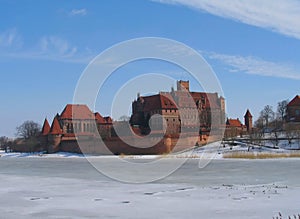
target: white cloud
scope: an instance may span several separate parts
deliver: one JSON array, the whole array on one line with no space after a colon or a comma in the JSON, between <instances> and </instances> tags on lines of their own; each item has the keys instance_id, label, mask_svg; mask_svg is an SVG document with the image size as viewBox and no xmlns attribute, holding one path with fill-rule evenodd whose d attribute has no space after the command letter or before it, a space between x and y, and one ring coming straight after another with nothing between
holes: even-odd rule
<instances>
[{"instance_id":1,"label":"white cloud","mask_svg":"<svg viewBox=\"0 0 300 219\"><path fill-rule=\"evenodd\" d=\"M87 10L84 8L82 9L72 9L69 14L69 15L73 16L77 16L77 15L81 16L85 16L87 14Z\"/></svg>"},{"instance_id":2,"label":"white cloud","mask_svg":"<svg viewBox=\"0 0 300 219\"><path fill-rule=\"evenodd\" d=\"M223 54L219 54L211 52L201 52L204 56L210 59L217 60L229 67L229 71L234 73L237 72L242 72L244 73L265 76L276 77L300 80L300 69L295 66L291 64L281 63L277 63L269 61L264 60L256 57L248 56L244 57L244 56L229 55Z\"/></svg>"},{"instance_id":3,"label":"white cloud","mask_svg":"<svg viewBox=\"0 0 300 219\"><path fill-rule=\"evenodd\" d=\"M174 4L178 4L190 7L198 10L205 11L214 15L234 20L251 25L264 28L289 36L300 39L300 0L252 0L248 1L238 0L153 0L161 3Z\"/></svg>"},{"instance_id":4,"label":"white cloud","mask_svg":"<svg viewBox=\"0 0 300 219\"><path fill-rule=\"evenodd\" d=\"M65 40L55 36L46 36L48 37L43 37L40 39L39 46L41 52L45 54L46 53L53 55L53 54L56 55L66 57L70 57L74 55L77 51L77 47L73 46L70 45L68 41Z\"/></svg>"},{"instance_id":5,"label":"white cloud","mask_svg":"<svg viewBox=\"0 0 300 219\"><path fill-rule=\"evenodd\" d=\"M37 43L29 47L23 47L22 36L18 34L16 29L13 29L0 33L0 57L15 58L27 59L50 60L63 62L84 63L89 63L95 55L93 51L83 50L78 51L78 48L66 40L57 36L45 36L40 38Z\"/></svg>"},{"instance_id":6,"label":"white cloud","mask_svg":"<svg viewBox=\"0 0 300 219\"><path fill-rule=\"evenodd\" d=\"M22 45L22 39L20 35L18 34L16 29L14 28L5 31L1 33L0 34L0 47L18 48L20 48Z\"/></svg>"}]
</instances>

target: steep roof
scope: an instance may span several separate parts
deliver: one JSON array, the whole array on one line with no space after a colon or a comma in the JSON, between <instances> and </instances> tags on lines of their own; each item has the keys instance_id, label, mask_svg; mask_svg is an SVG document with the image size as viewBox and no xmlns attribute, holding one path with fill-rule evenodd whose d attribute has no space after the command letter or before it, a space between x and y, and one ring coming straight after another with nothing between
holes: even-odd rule
<instances>
[{"instance_id":1,"label":"steep roof","mask_svg":"<svg viewBox=\"0 0 300 219\"><path fill-rule=\"evenodd\" d=\"M107 124L112 124L112 122L113 122L111 117L109 116L105 117L104 118Z\"/></svg>"},{"instance_id":2,"label":"steep roof","mask_svg":"<svg viewBox=\"0 0 300 219\"><path fill-rule=\"evenodd\" d=\"M297 95L292 99L293 100L289 102L288 105L289 106L300 106L300 96L298 95Z\"/></svg>"},{"instance_id":3,"label":"steep roof","mask_svg":"<svg viewBox=\"0 0 300 219\"><path fill-rule=\"evenodd\" d=\"M96 122L99 124L112 124L112 120L111 117L107 116L108 117L103 117L99 114L101 113L96 112L95 115Z\"/></svg>"},{"instance_id":4,"label":"steep roof","mask_svg":"<svg viewBox=\"0 0 300 219\"><path fill-rule=\"evenodd\" d=\"M227 125L233 127L239 127L243 126L239 119L227 119L226 124Z\"/></svg>"},{"instance_id":5,"label":"steep roof","mask_svg":"<svg viewBox=\"0 0 300 219\"><path fill-rule=\"evenodd\" d=\"M95 118L96 122L101 124L106 123L105 119L99 114L101 113L96 112L95 114Z\"/></svg>"},{"instance_id":6,"label":"steep roof","mask_svg":"<svg viewBox=\"0 0 300 219\"><path fill-rule=\"evenodd\" d=\"M92 111L85 105L81 104L67 104L67 106L66 106L61 114L60 118L63 119L94 119L94 115Z\"/></svg>"},{"instance_id":7,"label":"steep roof","mask_svg":"<svg viewBox=\"0 0 300 219\"><path fill-rule=\"evenodd\" d=\"M63 134L63 132L60 125L58 120L58 116L55 116L52 123L50 131L50 134L56 135L59 134Z\"/></svg>"},{"instance_id":8,"label":"steep roof","mask_svg":"<svg viewBox=\"0 0 300 219\"><path fill-rule=\"evenodd\" d=\"M50 131L50 127L49 123L47 119L45 119L44 122L41 133L41 135L48 135Z\"/></svg>"},{"instance_id":9,"label":"steep roof","mask_svg":"<svg viewBox=\"0 0 300 219\"><path fill-rule=\"evenodd\" d=\"M250 112L248 108L247 110L244 117L252 117L251 113Z\"/></svg>"}]
</instances>

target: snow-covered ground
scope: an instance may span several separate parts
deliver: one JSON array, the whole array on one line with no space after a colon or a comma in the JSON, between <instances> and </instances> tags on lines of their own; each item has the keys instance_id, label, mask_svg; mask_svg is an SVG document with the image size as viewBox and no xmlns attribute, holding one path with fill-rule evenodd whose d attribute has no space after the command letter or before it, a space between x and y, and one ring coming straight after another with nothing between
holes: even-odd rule
<instances>
[{"instance_id":1,"label":"snow-covered ground","mask_svg":"<svg viewBox=\"0 0 300 219\"><path fill-rule=\"evenodd\" d=\"M187 158L185 157L200 159L223 159L223 155L226 154L236 152L244 152L267 153L285 153L294 153L298 151L298 144L294 142L290 145L287 141L279 141L279 147L273 148L273 145L269 142L264 142L267 147L261 147L257 145L249 144L244 143L240 141L234 141L238 145L232 146L228 144L223 145L223 142L218 141L199 148L195 148L192 152L190 151L168 155L168 157L173 158ZM32 153L20 153L16 152L6 153L2 150L0 150L0 157L17 157L24 158L22 157L39 158L82 158L86 157L93 158L97 158L101 157L101 159L115 157L113 156L106 156L86 155L64 152L60 152L52 154ZM158 157L161 155L131 155L124 157L135 159L153 159Z\"/></svg>"},{"instance_id":2,"label":"snow-covered ground","mask_svg":"<svg viewBox=\"0 0 300 219\"><path fill-rule=\"evenodd\" d=\"M279 216L279 211L286 218L300 213L299 201L300 193L300 159L243 160L225 159L215 159L203 168L199 168L199 159L190 159L176 172L159 181L143 184L128 184L115 181L103 175L90 165L86 159L63 155L67 157L41 157L37 156L24 158L12 157L0 157L0 218L223 218L237 219L246 218L270 218ZM109 157L96 159L105 159L105 165L109 165L117 158ZM121 175L133 174L128 170L120 168ZM213 155L214 153L213 145L210 145ZM176 159L169 159L169 162L175 162ZM145 171L138 174L150 174Z\"/></svg>"}]
</instances>

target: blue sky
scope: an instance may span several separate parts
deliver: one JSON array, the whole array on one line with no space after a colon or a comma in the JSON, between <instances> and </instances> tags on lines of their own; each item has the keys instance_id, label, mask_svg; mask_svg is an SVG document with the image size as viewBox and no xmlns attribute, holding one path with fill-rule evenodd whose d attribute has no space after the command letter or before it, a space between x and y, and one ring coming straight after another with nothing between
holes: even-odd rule
<instances>
[{"instance_id":1,"label":"blue sky","mask_svg":"<svg viewBox=\"0 0 300 219\"><path fill-rule=\"evenodd\" d=\"M163 37L179 41L200 52L214 70L222 86L226 100L228 117L242 118L247 108L257 117L264 105L272 105L275 111L278 100L292 99L299 92L300 66L300 2L295 0L278 1L256 0L246 2L239 0L222 1L212 0L171 0L151 1L141 0L119 1L112 0L100 1L32 1L0 0L0 70L1 74L0 87L0 135L14 136L16 127L26 120L32 120L42 123L45 116L51 121L54 115L61 112L65 105L72 102L74 90L81 74L91 60L101 52L117 43L137 37ZM109 100L123 83L142 72L162 72L179 79L189 78L178 68L164 63L154 64L150 62L138 63L121 68L122 76L114 75L100 93L97 105L101 114L106 115L111 114ZM117 112L115 118L125 113L127 112ZM131 103L122 102L128 109ZM165 89L170 89L171 84L167 84ZM199 90L195 85L192 90Z\"/></svg>"}]
</instances>

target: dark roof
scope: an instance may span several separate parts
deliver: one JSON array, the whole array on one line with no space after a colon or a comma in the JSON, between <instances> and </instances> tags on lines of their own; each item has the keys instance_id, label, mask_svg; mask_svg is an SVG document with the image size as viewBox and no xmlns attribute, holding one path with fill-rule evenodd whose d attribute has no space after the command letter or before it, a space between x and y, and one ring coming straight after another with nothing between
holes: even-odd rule
<instances>
[{"instance_id":1,"label":"dark roof","mask_svg":"<svg viewBox=\"0 0 300 219\"><path fill-rule=\"evenodd\" d=\"M47 119L45 119L44 122L41 133L43 135L48 135L49 131L50 133L50 128L51 128Z\"/></svg>"},{"instance_id":2,"label":"dark roof","mask_svg":"<svg viewBox=\"0 0 300 219\"><path fill-rule=\"evenodd\" d=\"M55 116L51 126L50 133L51 134L55 135L59 134L63 134L63 132L59 123L58 118L59 117Z\"/></svg>"},{"instance_id":3,"label":"dark roof","mask_svg":"<svg viewBox=\"0 0 300 219\"><path fill-rule=\"evenodd\" d=\"M64 109L62 113L61 114L60 118L63 119L94 119L94 115L92 111L85 105L81 104L68 104Z\"/></svg>"},{"instance_id":4,"label":"dark roof","mask_svg":"<svg viewBox=\"0 0 300 219\"><path fill-rule=\"evenodd\" d=\"M113 122L111 117L109 116L105 117L103 117L105 120L107 124L112 124L112 122Z\"/></svg>"},{"instance_id":5,"label":"dark roof","mask_svg":"<svg viewBox=\"0 0 300 219\"><path fill-rule=\"evenodd\" d=\"M143 99L145 105L144 106L144 110L146 111L150 111L160 109L177 109L176 105L173 100L171 95L167 93L163 93L165 94L160 94L149 96L141 97L139 97Z\"/></svg>"},{"instance_id":6,"label":"dark roof","mask_svg":"<svg viewBox=\"0 0 300 219\"><path fill-rule=\"evenodd\" d=\"M250 112L248 108L247 110L244 117L252 117L251 113Z\"/></svg>"},{"instance_id":7,"label":"dark roof","mask_svg":"<svg viewBox=\"0 0 300 219\"><path fill-rule=\"evenodd\" d=\"M289 102L288 105L289 106L300 106L300 96L298 95L297 95L292 99L293 100Z\"/></svg>"}]
</instances>

